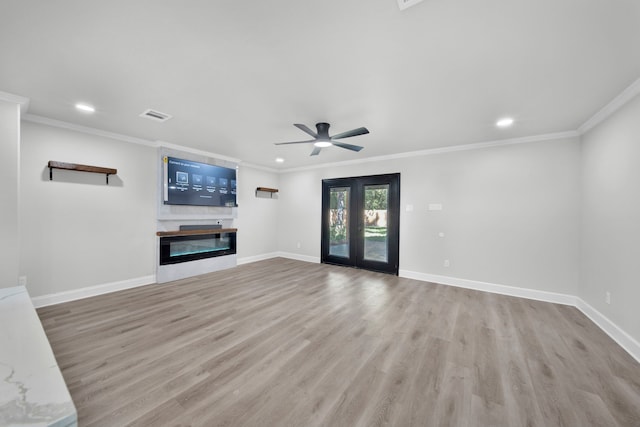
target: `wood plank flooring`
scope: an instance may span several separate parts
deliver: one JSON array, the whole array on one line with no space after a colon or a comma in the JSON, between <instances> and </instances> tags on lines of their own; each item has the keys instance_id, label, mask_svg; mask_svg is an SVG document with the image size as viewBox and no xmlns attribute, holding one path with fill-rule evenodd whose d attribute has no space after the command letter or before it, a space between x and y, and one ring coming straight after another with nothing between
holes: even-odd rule
<instances>
[{"instance_id":1,"label":"wood plank flooring","mask_svg":"<svg viewBox=\"0 0 640 427\"><path fill-rule=\"evenodd\" d=\"M39 309L39 314L78 411L80 426L511 426L640 426L640 365L575 308L427 283L359 270L278 258L240 266L226 271L163 285L152 285Z\"/></svg>"}]
</instances>

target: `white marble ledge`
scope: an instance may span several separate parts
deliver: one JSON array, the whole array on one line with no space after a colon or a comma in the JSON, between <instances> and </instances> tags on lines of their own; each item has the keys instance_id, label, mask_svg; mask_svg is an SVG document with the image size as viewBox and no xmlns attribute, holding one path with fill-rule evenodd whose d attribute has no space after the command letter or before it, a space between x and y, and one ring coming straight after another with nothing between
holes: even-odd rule
<instances>
[{"instance_id":1,"label":"white marble ledge","mask_svg":"<svg viewBox=\"0 0 640 427\"><path fill-rule=\"evenodd\" d=\"M77 426L77 413L42 326L25 287L0 288L0 426L37 426L72 427Z\"/></svg>"}]
</instances>

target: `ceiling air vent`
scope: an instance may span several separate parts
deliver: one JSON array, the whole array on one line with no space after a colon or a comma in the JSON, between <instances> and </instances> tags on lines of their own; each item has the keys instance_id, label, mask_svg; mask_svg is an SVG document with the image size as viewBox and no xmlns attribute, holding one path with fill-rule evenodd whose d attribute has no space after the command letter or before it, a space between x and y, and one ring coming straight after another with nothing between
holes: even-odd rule
<instances>
[{"instance_id":1,"label":"ceiling air vent","mask_svg":"<svg viewBox=\"0 0 640 427\"><path fill-rule=\"evenodd\" d=\"M423 1L424 0L397 0L398 5L400 9L400 10L404 10L419 3Z\"/></svg>"},{"instance_id":2,"label":"ceiling air vent","mask_svg":"<svg viewBox=\"0 0 640 427\"><path fill-rule=\"evenodd\" d=\"M172 116L168 114L160 112L155 110L149 109L146 110L140 114L140 117L148 118L148 119L160 122L164 122L172 118Z\"/></svg>"}]
</instances>

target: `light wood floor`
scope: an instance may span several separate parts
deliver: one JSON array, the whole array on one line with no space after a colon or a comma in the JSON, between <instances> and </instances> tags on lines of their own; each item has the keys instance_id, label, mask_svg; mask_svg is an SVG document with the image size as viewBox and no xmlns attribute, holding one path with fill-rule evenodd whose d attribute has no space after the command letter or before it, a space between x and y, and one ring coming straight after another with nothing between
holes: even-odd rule
<instances>
[{"instance_id":1,"label":"light wood floor","mask_svg":"<svg viewBox=\"0 0 640 427\"><path fill-rule=\"evenodd\" d=\"M153 285L39 309L38 311L78 411L80 426L357 426L391 425L396 426L640 426L640 365L575 308L427 283L346 268L274 258L199 278L162 285Z\"/></svg>"}]
</instances>

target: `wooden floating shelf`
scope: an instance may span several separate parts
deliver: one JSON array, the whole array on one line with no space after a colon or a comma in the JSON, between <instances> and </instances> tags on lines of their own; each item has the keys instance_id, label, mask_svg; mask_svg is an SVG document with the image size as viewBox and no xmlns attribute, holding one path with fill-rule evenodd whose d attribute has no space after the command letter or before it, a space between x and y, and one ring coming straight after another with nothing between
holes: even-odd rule
<instances>
[{"instance_id":1,"label":"wooden floating shelf","mask_svg":"<svg viewBox=\"0 0 640 427\"><path fill-rule=\"evenodd\" d=\"M256 190L256 197L258 192L265 192L270 193L272 199L273 195L273 194L278 193L278 189L271 188L265 187L257 187Z\"/></svg>"},{"instance_id":2,"label":"wooden floating shelf","mask_svg":"<svg viewBox=\"0 0 640 427\"><path fill-rule=\"evenodd\" d=\"M54 169L71 170L85 172L105 174L106 176L106 183L109 184L109 175L113 175L117 174L117 169L109 168L87 165L61 162L57 161L49 161L48 164L50 174L50 180L54 179L52 171Z\"/></svg>"},{"instance_id":3,"label":"wooden floating shelf","mask_svg":"<svg viewBox=\"0 0 640 427\"><path fill-rule=\"evenodd\" d=\"M208 229L186 230L164 231L160 231L156 232L156 235L161 237L172 236L201 235L229 233L233 233L237 232L237 228L222 228L220 229Z\"/></svg>"}]
</instances>

